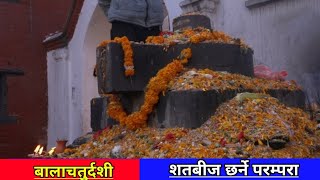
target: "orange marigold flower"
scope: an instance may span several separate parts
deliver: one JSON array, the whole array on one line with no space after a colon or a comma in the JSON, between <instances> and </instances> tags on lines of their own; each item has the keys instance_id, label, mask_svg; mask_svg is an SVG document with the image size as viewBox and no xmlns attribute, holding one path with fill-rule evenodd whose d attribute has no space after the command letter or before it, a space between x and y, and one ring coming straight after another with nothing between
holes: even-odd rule
<instances>
[{"instance_id":1,"label":"orange marigold flower","mask_svg":"<svg viewBox=\"0 0 320 180\"><path fill-rule=\"evenodd\" d=\"M125 61L124 64L124 66L134 66L133 62L131 61Z\"/></svg>"},{"instance_id":2,"label":"orange marigold flower","mask_svg":"<svg viewBox=\"0 0 320 180\"><path fill-rule=\"evenodd\" d=\"M123 37L117 37L113 40L106 40L101 42L98 47L102 47L107 45L108 43L113 42L120 43L122 47L124 54L124 62L125 72L125 76L133 76L134 74L133 54L133 52L129 39L125 36ZM127 67L133 67L129 69Z\"/></svg>"},{"instance_id":3,"label":"orange marigold flower","mask_svg":"<svg viewBox=\"0 0 320 180\"><path fill-rule=\"evenodd\" d=\"M181 53L181 55L182 57L187 59L191 58L192 54L192 52L190 48L185 48L187 49L183 49Z\"/></svg>"},{"instance_id":4,"label":"orange marigold flower","mask_svg":"<svg viewBox=\"0 0 320 180\"><path fill-rule=\"evenodd\" d=\"M159 44L163 44L165 39L164 38L163 36L149 36L148 38L147 36L146 43Z\"/></svg>"},{"instance_id":5,"label":"orange marigold flower","mask_svg":"<svg viewBox=\"0 0 320 180\"><path fill-rule=\"evenodd\" d=\"M125 76L133 76L134 74L134 69L127 69L129 70L125 70Z\"/></svg>"},{"instance_id":6,"label":"orange marigold flower","mask_svg":"<svg viewBox=\"0 0 320 180\"><path fill-rule=\"evenodd\" d=\"M148 116L152 111L155 106L159 100L159 94L166 90L170 81L178 75L183 69L183 63L178 60L174 60L165 67L159 71L155 77L151 78L147 86L145 94L145 100L139 111L133 113L129 115L127 115L122 106L119 99L114 95L110 95L109 98L110 101L108 107L107 112L110 117L120 122L121 125L125 125L130 129L136 129L140 127L145 127ZM181 52L180 56L183 56L187 58L191 58L191 49L186 49ZM134 75L134 69L126 69L126 75ZM125 62L125 65L130 65L129 62ZM126 67L132 67L128 66Z\"/></svg>"}]
</instances>

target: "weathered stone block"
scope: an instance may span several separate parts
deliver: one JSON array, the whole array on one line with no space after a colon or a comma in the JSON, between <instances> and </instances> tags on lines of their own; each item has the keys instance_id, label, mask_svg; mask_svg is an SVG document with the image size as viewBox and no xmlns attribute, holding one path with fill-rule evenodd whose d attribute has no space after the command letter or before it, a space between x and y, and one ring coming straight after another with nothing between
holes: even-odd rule
<instances>
[{"instance_id":1,"label":"weathered stone block","mask_svg":"<svg viewBox=\"0 0 320 180\"><path fill-rule=\"evenodd\" d=\"M286 105L290 107L295 107L303 109L305 109L306 96L304 92L302 91L298 91L280 90L269 90L267 93L273 97L277 98L281 102Z\"/></svg>"},{"instance_id":2,"label":"weathered stone block","mask_svg":"<svg viewBox=\"0 0 320 180\"><path fill-rule=\"evenodd\" d=\"M170 91L165 94L165 96L161 96L154 112L149 117L148 124L152 127L162 128L167 127L176 127L195 128L199 127L213 115L218 107L223 103L235 97L237 93L246 92L252 92L252 90L232 90L221 92L215 90L203 91L194 91ZM119 124L116 121L108 117L106 111L108 103L108 98L104 97L105 98L96 98L91 100L91 126L94 132L100 130L110 125ZM305 94L301 91L275 90L269 90L267 93L276 98L281 102L288 106L292 107L305 108ZM143 103L144 97L144 92L136 92L134 93L126 93L119 95L124 108L126 112L131 113L138 110Z\"/></svg>"},{"instance_id":3,"label":"weathered stone block","mask_svg":"<svg viewBox=\"0 0 320 180\"><path fill-rule=\"evenodd\" d=\"M162 45L133 44L132 46L134 53L135 76L129 78L124 76L123 57L123 51L120 45L115 43L110 43L106 47L97 49L98 87L100 94L130 92L136 92L143 91L151 77L155 76L158 71L164 67L180 54L181 50L190 46L193 55L188 64L187 67L198 68L207 68L219 71L228 71L228 72L241 74L249 76L253 76L253 63L252 56L253 52L250 50L244 51L238 45L209 43L189 44L180 44L170 47L166 50Z\"/></svg>"},{"instance_id":4,"label":"weathered stone block","mask_svg":"<svg viewBox=\"0 0 320 180\"><path fill-rule=\"evenodd\" d=\"M108 125L113 125L118 123L114 120L108 117L108 115L106 112L107 105L108 101L106 97L103 97L99 98L95 98L91 100L91 127L93 132L98 131L104 128Z\"/></svg>"},{"instance_id":5,"label":"weathered stone block","mask_svg":"<svg viewBox=\"0 0 320 180\"><path fill-rule=\"evenodd\" d=\"M211 22L209 17L202 15L184 15L186 16L181 16L174 19L173 22L173 29L174 31L179 30L187 29L188 28L192 28L203 27L207 29L211 29Z\"/></svg>"},{"instance_id":6,"label":"weathered stone block","mask_svg":"<svg viewBox=\"0 0 320 180\"><path fill-rule=\"evenodd\" d=\"M214 114L219 105L231 99L236 96L240 92L250 92L250 90L243 90L238 91L234 90L219 92L215 90L208 91L175 91L167 92L166 95L161 97L156 109L153 115L149 119L149 126L161 128L174 127L198 128ZM274 97L278 99L283 103L289 106L303 108L305 101L305 94L301 91L272 90L266 92Z\"/></svg>"}]
</instances>

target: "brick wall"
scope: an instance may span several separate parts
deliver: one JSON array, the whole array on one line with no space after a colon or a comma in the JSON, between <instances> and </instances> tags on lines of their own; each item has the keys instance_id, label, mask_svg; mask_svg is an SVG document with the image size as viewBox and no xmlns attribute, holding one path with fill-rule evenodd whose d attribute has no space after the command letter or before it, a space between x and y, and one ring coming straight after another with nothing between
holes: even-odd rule
<instances>
[{"instance_id":1,"label":"brick wall","mask_svg":"<svg viewBox=\"0 0 320 180\"><path fill-rule=\"evenodd\" d=\"M72 4L72 0L21 0L16 3L0 0L0 68L7 67L15 67L25 71L25 75L21 77L8 78L9 91L8 89L8 110L10 114L14 114L19 116L19 123L13 124L0 124L0 158L17 157L26 157L27 153L32 152L35 146L40 143L46 146L48 113L47 98L46 51L42 43L46 35L53 32L62 30L67 19L68 13Z\"/></svg>"}]
</instances>

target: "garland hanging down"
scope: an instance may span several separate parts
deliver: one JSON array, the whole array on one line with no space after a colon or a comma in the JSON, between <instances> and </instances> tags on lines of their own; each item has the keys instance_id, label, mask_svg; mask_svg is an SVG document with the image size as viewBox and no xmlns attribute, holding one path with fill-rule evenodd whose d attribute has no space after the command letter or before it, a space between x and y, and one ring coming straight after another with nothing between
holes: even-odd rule
<instances>
[{"instance_id":1,"label":"garland hanging down","mask_svg":"<svg viewBox=\"0 0 320 180\"><path fill-rule=\"evenodd\" d=\"M170 63L164 68L159 71L155 77L150 80L145 93L144 104L140 108L140 110L129 115L125 111L119 99L116 95L109 95L109 104L107 112L110 117L120 122L120 124L126 126L130 129L136 129L140 127L145 127L148 116L153 110L159 99L159 93L163 93L167 90L169 82L175 78L183 69L183 65L187 63L192 54L190 48L182 50L182 51L178 59ZM233 38L222 32L209 30L204 28L197 28L193 29L187 29L183 31L179 31L172 34L168 34L157 36L149 36L146 40L146 44L156 44L168 46L180 43L189 43L196 44L202 42L224 43L240 45L241 48L246 49L250 48L241 40ZM103 41L99 46L104 46L111 42L121 43L124 53L124 59L125 75L130 76L134 75L133 52L129 40L125 37L115 39L114 41L110 40Z\"/></svg>"},{"instance_id":2,"label":"garland hanging down","mask_svg":"<svg viewBox=\"0 0 320 180\"><path fill-rule=\"evenodd\" d=\"M133 76L135 72L134 71L133 56L133 52L129 39L125 36L120 38L118 37L117 37L113 40L106 40L100 43L98 47L102 47L107 45L107 44L112 42L119 43L121 44L124 54L124 60L125 76Z\"/></svg>"},{"instance_id":3,"label":"garland hanging down","mask_svg":"<svg viewBox=\"0 0 320 180\"><path fill-rule=\"evenodd\" d=\"M115 95L108 95L109 99L109 102L107 110L108 115L112 118L120 122L120 124L134 130L141 127L146 127L148 115L152 112L154 107L157 103L159 99L159 94L164 93L167 89L169 82L175 78L179 73L183 71L184 64L188 63L188 59L190 59L192 55L191 49L188 48L181 51L180 58L182 59L175 59L165 67L159 71L155 77L151 78L147 86L144 98L144 102L139 111L133 113L129 115L125 112L124 108L123 108L119 98Z\"/></svg>"},{"instance_id":4,"label":"garland hanging down","mask_svg":"<svg viewBox=\"0 0 320 180\"><path fill-rule=\"evenodd\" d=\"M149 36L146 40L146 44L156 44L170 46L179 43L192 43L194 44L202 42L224 43L229 44L235 44L240 45L241 48L246 49L250 48L240 39L236 39L222 32L217 31L213 31L209 29L199 27L194 29L186 29L182 31L178 31L174 33L164 33L159 36ZM107 46L106 45L111 42L120 43L124 52L124 60L125 76L133 76L135 72L134 68L133 57L133 51L130 42L126 36L119 38L118 36L113 40L106 40L101 42L98 46L99 47ZM96 66L95 70L94 74L96 74Z\"/></svg>"}]
</instances>

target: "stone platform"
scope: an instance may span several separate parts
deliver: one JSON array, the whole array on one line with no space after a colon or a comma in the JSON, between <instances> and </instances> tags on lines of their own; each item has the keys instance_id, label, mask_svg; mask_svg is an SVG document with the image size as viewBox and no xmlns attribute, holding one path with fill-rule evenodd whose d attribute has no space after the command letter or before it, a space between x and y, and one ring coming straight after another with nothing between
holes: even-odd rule
<instances>
[{"instance_id":1,"label":"stone platform","mask_svg":"<svg viewBox=\"0 0 320 180\"><path fill-rule=\"evenodd\" d=\"M244 50L238 45L210 43L188 44L178 44L166 49L166 47L161 45L150 45L133 43L132 45L134 56L135 75L129 78L124 76L123 58L123 51L120 45L116 43L110 43L105 47L97 48L97 64L98 86L99 94L131 92L139 92L144 90L151 77L155 76L158 71L164 67L174 59L177 58L182 50L189 47L192 49L192 57L187 66L188 67L203 69L206 68L218 71L224 71L241 74L248 76L253 76L253 61L252 57L253 53L250 49Z\"/></svg>"},{"instance_id":2,"label":"stone platform","mask_svg":"<svg viewBox=\"0 0 320 180\"><path fill-rule=\"evenodd\" d=\"M235 97L237 93L246 92L253 92L250 90L230 90L222 92L219 92L215 90L203 91L198 90L196 91L170 91L165 94L165 96L161 96L159 101L153 113L149 117L148 123L149 127L165 128L170 127L198 128L214 114L219 105ZM95 126L91 127L96 131L107 126L107 124L115 124L116 122L107 116L105 112L107 105L107 98L97 98L95 104L91 103L91 109L97 109L92 111L92 115L91 124ZM267 93L276 98L285 105L292 107L304 108L305 102L305 94L301 91L275 90L269 90ZM143 102L143 93L139 93L134 97L131 95L120 95L122 96L121 100L127 112L137 111Z\"/></svg>"},{"instance_id":3,"label":"stone platform","mask_svg":"<svg viewBox=\"0 0 320 180\"><path fill-rule=\"evenodd\" d=\"M162 128L173 127L198 128L213 115L218 107L223 103L235 97L237 93L246 92L253 92L250 90L241 91L231 90L225 91L221 93L215 90L210 90L208 91L175 91L167 92L166 95L161 97L153 116L151 116L148 125L152 127ZM267 93L273 97L277 98L281 102L289 107L293 107L304 108L305 102L305 94L301 91L273 90L269 90Z\"/></svg>"}]
</instances>

